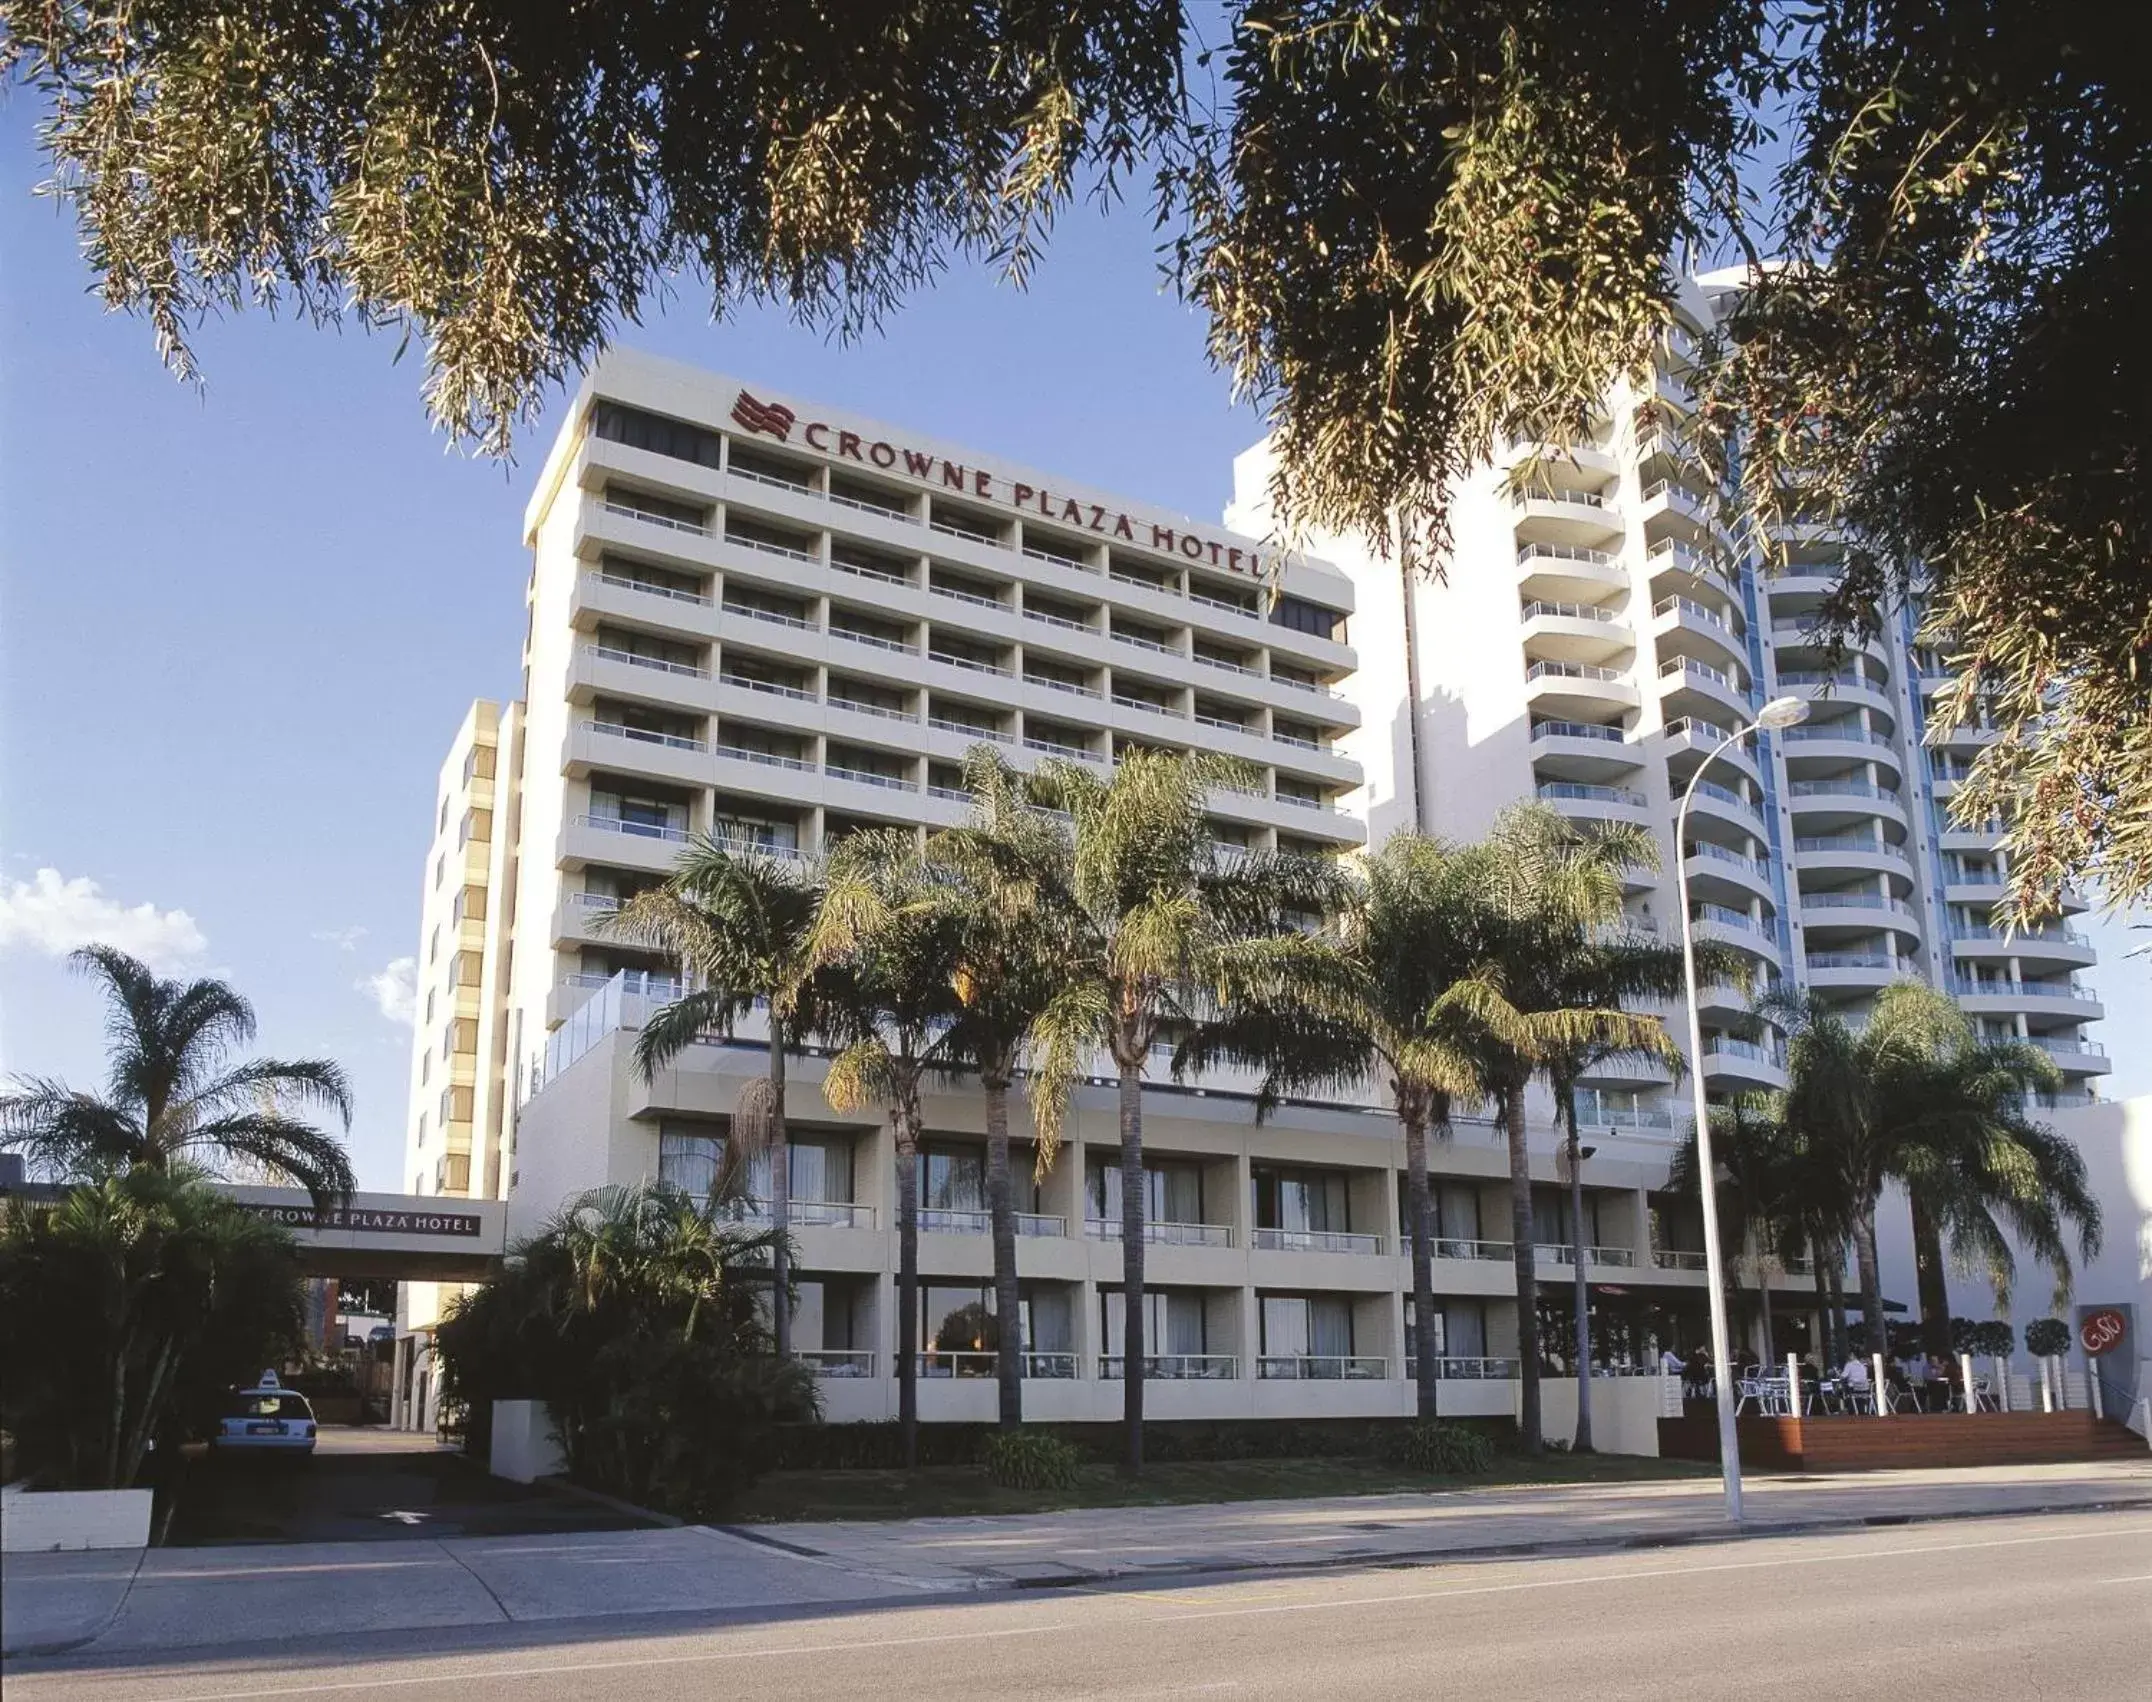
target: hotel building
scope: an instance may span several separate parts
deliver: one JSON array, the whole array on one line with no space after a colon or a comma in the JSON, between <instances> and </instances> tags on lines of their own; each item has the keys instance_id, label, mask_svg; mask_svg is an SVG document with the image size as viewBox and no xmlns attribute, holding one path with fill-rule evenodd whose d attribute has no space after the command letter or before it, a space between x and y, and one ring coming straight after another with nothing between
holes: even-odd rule
<instances>
[{"instance_id":1,"label":"hotel building","mask_svg":"<svg viewBox=\"0 0 2152 1702\"><path fill-rule=\"evenodd\" d=\"M1824 525L1789 526L1783 566L1741 549L1714 514L1710 481L1690 444L1695 350L1737 285L1731 274L1687 286L1649 383L1613 386L1588 441L1568 449L1518 442L1456 494L1445 573L1404 586L1396 567L1348 538L1314 540L1352 578L1359 600L1361 725L1339 742L1367 776L1355 806L1377 840L1400 826L1471 837L1507 803L1534 797L1579 822L1630 822L1655 832L1661 869L1633 876L1628 906L1634 924L1678 940L1677 855L1687 876L1695 931L1746 956L1755 986L1813 992L1858 1014L1891 979L1913 975L1952 992L1984 1031L2041 1047L2066 1078L2061 1105L2085 1104L2110 1061L2083 1029L2102 1009L2079 975L2095 953L2068 921L2009 937L1988 918L2008 872L1998 833L1953 826L1946 801L1993 730L1975 726L1934 734L1930 705L1951 676L1915 641L1909 617L1834 659L1814 630L1840 562L1841 544ZM1785 1087L1783 1038L1754 1028L1747 997L1728 985L1705 991L1702 1075L1714 1095ZM1686 1100L1663 1071L1630 1064L1601 1068L1587 1097L1600 1125L1686 1126ZM1782 694L1808 700L1809 719L1785 731L1752 733L1710 765L1677 846L1676 812L1683 789L1720 742ZM1269 532L1266 450L1242 456L1230 520L1259 535Z\"/></svg>"},{"instance_id":2,"label":"hotel building","mask_svg":"<svg viewBox=\"0 0 2152 1702\"><path fill-rule=\"evenodd\" d=\"M1642 435L1635 396L1617 396L1602 444L1543 465L1550 492L1512 505L1494 476L1464 495L1450 587L1413 589L1353 547L1272 560L1258 451L1244 458L1236 527L1211 525L761 387L626 352L608 355L578 394L525 516L533 556L522 703L476 706L445 764L428 893L408 1172L422 1191L506 1196L513 1232L528 1232L577 1190L656 1174L695 1188L711 1175L740 1085L764 1069L754 1023L645 1080L631 1058L641 1020L677 991L672 964L607 935L600 918L666 873L691 833L781 856L810 855L861 826L938 827L964 818L963 755L990 742L1021 767L1051 755L1100 765L1137 745L1224 751L1249 763L1255 783L1210 799L1223 844L1346 852L1403 825L1470 832L1504 800L1537 793L1578 816L1668 823L1667 788L1767 689L1805 689L1792 622L1822 594L1823 578L1715 574L1678 450L1679 337L1661 379L1667 426ZM1226 1072L1176 1084L1161 1061L1145 1099L1155 1417L1403 1414L1412 1410L1401 1137L1379 1102L1293 1103L1258 1125L1251 1078ZM1996 862L1915 819L1933 800L1919 745L1919 678L1896 639L1859 656L1814 723L1845 736L1744 752L1700 804L1689 840L1701 917L1777 973L1858 991L1888 977L1831 960L1978 967L2012 984L2006 1018L2061 1045L2076 1033L2027 990L2057 980L2037 945L1951 937ZM1587 1095L1586 1219L1572 1225L1548 1105L1533 1106L1542 1318L1559 1344L1581 1256L1611 1362L1701 1335L1705 1302L1695 1205L1665 1191L1676 1126L1663 1074L1611 1071ZM809 1056L789 1088L800 1354L819 1366L832 1419L895 1414L894 1154L885 1118L832 1114ZM1077 1097L1057 1168L1026 1190L1019 1247L1029 1413L1047 1419L1119 1414L1118 1130L1108 1066ZM980 1096L958 1085L928 1098L921 1219L923 1417L991 1417L990 1281ZM1517 1355L1504 1143L1490 1123L1466 1118L1436 1157L1444 1413L1511 1412ZM1776 1080L1771 1046L1738 1038L1721 993L1705 1062L1717 1089ZM1636 918L1672 925L1665 879L1635 883ZM1611 1394L1601 1430L1651 1422ZM1812 1296L1805 1270L1750 1275Z\"/></svg>"}]
</instances>

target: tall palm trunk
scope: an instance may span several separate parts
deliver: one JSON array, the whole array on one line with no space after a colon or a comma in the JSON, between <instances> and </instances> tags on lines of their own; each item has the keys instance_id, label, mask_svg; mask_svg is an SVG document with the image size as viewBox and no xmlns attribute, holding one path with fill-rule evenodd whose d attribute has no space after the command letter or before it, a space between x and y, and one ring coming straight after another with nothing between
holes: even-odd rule
<instances>
[{"instance_id":1,"label":"tall palm trunk","mask_svg":"<svg viewBox=\"0 0 2152 1702\"><path fill-rule=\"evenodd\" d=\"M768 1072L772 1102L768 1132L770 1168L770 1213L773 1230L772 1271L773 1297L772 1314L775 1351L779 1361L789 1361L792 1353L790 1234L789 1151L785 1102L788 1046L781 1025L773 1020L771 1026Z\"/></svg>"},{"instance_id":2,"label":"tall palm trunk","mask_svg":"<svg viewBox=\"0 0 2152 1702\"><path fill-rule=\"evenodd\" d=\"M1404 1132L1407 1158L1409 1233L1414 1305L1414 1348L1417 1415L1423 1420L1437 1417L1437 1373L1432 1272L1434 1216L1428 1172L1427 1117L1417 1099L1400 1093L1400 1119Z\"/></svg>"},{"instance_id":3,"label":"tall palm trunk","mask_svg":"<svg viewBox=\"0 0 2152 1702\"><path fill-rule=\"evenodd\" d=\"M1818 1265L1825 1278L1826 1306L1826 1361L1834 1369L1843 1364L1849 1349L1847 1314L1845 1298L1842 1245L1834 1239L1826 1245L1820 1243L1817 1249Z\"/></svg>"},{"instance_id":4,"label":"tall palm trunk","mask_svg":"<svg viewBox=\"0 0 2152 1702\"><path fill-rule=\"evenodd\" d=\"M1930 1356L1948 1361L1951 1350L1951 1313L1941 1229L1917 1188L1910 1196L1913 1244L1923 1352Z\"/></svg>"},{"instance_id":5,"label":"tall palm trunk","mask_svg":"<svg viewBox=\"0 0 2152 1702\"><path fill-rule=\"evenodd\" d=\"M909 1469L917 1465L919 1326L918 1210L919 1198L917 1130L902 1110L892 1111L896 1177L899 1250L897 1338L900 1440L904 1465Z\"/></svg>"},{"instance_id":6,"label":"tall palm trunk","mask_svg":"<svg viewBox=\"0 0 2152 1702\"><path fill-rule=\"evenodd\" d=\"M1865 1324L1866 1346L1869 1353L1882 1353L1888 1350L1875 1230L1875 1197L1871 1194L1861 1205L1853 1227L1855 1247Z\"/></svg>"},{"instance_id":7,"label":"tall palm trunk","mask_svg":"<svg viewBox=\"0 0 2152 1702\"><path fill-rule=\"evenodd\" d=\"M1525 1453L1535 1455L1543 1450L1543 1430L1537 1314L1536 1251L1523 1087L1504 1087L1500 1094L1509 1147L1520 1398L1519 1431Z\"/></svg>"},{"instance_id":8,"label":"tall palm trunk","mask_svg":"<svg viewBox=\"0 0 2152 1702\"><path fill-rule=\"evenodd\" d=\"M1008 1127L1008 1081L997 1073L983 1077L987 1134L987 1184L991 1226L997 1332L998 1424L1006 1430L1021 1425L1023 1360L1022 1319L1017 1267L1016 1229Z\"/></svg>"},{"instance_id":9,"label":"tall palm trunk","mask_svg":"<svg viewBox=\"0 0 2152 1702\"><path fill-rule=\"evenodd\" d=\"M1137 1053L1138 1062L1118 1061L1123 1262L1125 1474L1139 1476L1143 1462L1144 1379L1146 1347L1144 1321L1145 1225L1145 1196L1142 1142L1142 1053Z\"/></svg>"},{"instance_id":10,"label":"tall palm trunk","mask_svg":"<svg viewBox=\"0 0 2152 1702\"><path fill-rule=\"evenodd\" d=\"M1572 1452L1593 1452L1591 1401L1591 1352L1586 1238L1584 1232L1584 1193L1581 1177L1582 1156L1576 1115L1574 1083L1558 1083L1567 1142L1574 1264L1573 1281L1576 1344L1577 1412Z\"/></svg>"}]
</instances>

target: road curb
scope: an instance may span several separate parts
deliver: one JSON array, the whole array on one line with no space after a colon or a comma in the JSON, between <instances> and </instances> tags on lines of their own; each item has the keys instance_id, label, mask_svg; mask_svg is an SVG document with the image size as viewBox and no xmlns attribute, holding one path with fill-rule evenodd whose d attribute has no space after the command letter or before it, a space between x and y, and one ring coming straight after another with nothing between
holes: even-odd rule
<instances>
[{"instance_id":1,"label":"road curb","mask_svg":"<svg viewBox=\"0 0 2152 1702\"><path fill-rule=\"evenodd\" d=\"M1701 1530L1639 1534L1623 1538L1587 1537L1397 1551L1376 1555L1337 1555L1298 1561L1226 1560L1070 1571L1005 1578L975 1575L981 1590L1038 1591L1166 1579L1274 1573L1281 1574L1396 1568L1431 1564L1646 1551L1720 1542L1958 1522L2152 1509L2152 1495L1999 1509L1957 1509L1926 1513L1747 1521L1737 1530Z\"/></svg>"},{"instance_id":2,"label":"road curb","mask_svg":"<svg viewBox=\"0 0 2152 1702\"><path fill-rule=\"evenodd\" d=\"M138 1552L134 1569L129 1572L126 1585L110 1608L86 1634L53 1642L12 1644L0 1643L0 1659L35 1658L67 1654L83 1649L94 1643L112 1628L130 1598L149 1550L145 1548Z\"/></svg>"}]
</instances>

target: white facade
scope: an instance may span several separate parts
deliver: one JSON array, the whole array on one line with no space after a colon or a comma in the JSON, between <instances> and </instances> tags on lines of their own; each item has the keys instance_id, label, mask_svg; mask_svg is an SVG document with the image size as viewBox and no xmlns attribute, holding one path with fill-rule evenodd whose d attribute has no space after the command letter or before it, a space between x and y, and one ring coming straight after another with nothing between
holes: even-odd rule
<instances>
[{"instance_id":1,"label":"white facade","mask_svg":"<svg viewBox=\"0 0 2152 1702\"><path fill-rule=\"evenodd\" d=\"M2007 939L1987 918L2006 873L1996 835L1951 828L1943 804L1988 730L1969 729L1929 743L1928 708L1948 678L1902 622L1831 667L1810 628L1831 586L1839 547L1822 527L1793 528L1791 564L1779 571L1741 553L1710 511L1710 489L1686 436L1696 399L1684 375L1714 312L1715 288L1688 287L1648 388L1625 382L1612 389L1589 442L1567 451L1519 443L1457 492L1445 571L1401 588L1397 566L1349 539L1315 540L1354 580L1362 606L1399 612L1359 624L1361 726L1338 742L1367 775L1354 807L1377 840L1399 826L1470 838L1506 803L1535 796L1576 820L1633 822L1656 831L1662 869L1633 879L1628 907L1637 925L1679 938L1675 856L1684 858L1697 932L1748 955L1758 987L1785 983L1858 1007L1896 976L1917 975L1954 993L1984 1029L2041 1046L2068 1078L2063 1103L2083 1103L2110 1062L2083 1029L2102 1009L2078 974L2095 956L2084 935L2064 925ZM1747 998L1724 986L1705 994L1703 1077L1715 1093L1784 1087L1781 1041L1744 1034ZM1666 1128L1685 1122L1664 1073L1626 1065L1603 1070L1586 1098L1596 1121ZM1809 699L1811 719L1787 732L1755 734L1711 765L1677 849L1674 817L1682 789L1719 741L1780 694ZM1267 532L1269 457L1260 445L1237 463L1236 524Z\"/></svg>"},{"instance_id":2,"label":"white facade","mask_svg":"<svg viewBox=\"0 0 2152 1702\"><path fill-rule=\"evenodd\" d=\"M1420 815L1422 787L1396 753L1428 701L1406 692L1396 580L1298 557L1273 563L1258 526L1236 533L711 373L616 353L583 386L525 517L533 560L524 703L474 723L495 728L493 857L459 863L505 929L479 952L469 1189L508 1196L511 1234L527 1232L578 1189L660 1173L694 1185L760 1048L751 1029L643 1082L629 1056L642 1016L673 992L672 967L592 925L623 896L661 878L695 831L778 854L810 853L863 824L935 827L963 819L962 757L988 740L1021 766L1053 754L1104 764L1135 744L1218 750L1248 763L1250 787L1213 794L1214 831L1227 844L1345 851ZM1400 1137L1380 1104L1296 1105L1257 1125L1250 1079L1169 1083L1162 1065L1146 1097L1146 1158L1154 1173L1152 1278L1159 1417L1408 1413ZM822 1366L831 1417L894 1413L894 1156L885 1120L832 1115L809 1058L791 1084L801 1351ZM1588 1221L1572 1227L1549 1128L1536 1131L1542 1279L1563 1307L1580 1245L1622 1362L1701 1333L1704 1302L1693 1206L1664 1195L1672 1126L1631 1117L1595 1131L1585 1169ZM1062 1160L1029 1199L1019 1251L1036 1416L1107 1418L1118 1412L1117 1136L1110 1090L1080 1093ZM975 1092L953 1089L928 1102L922 1253L928 1418L986 1416L991 1253L979 1191L984 1111ZM1510 1412L1517 1352L1503 1145L1490 1125L1467 1121L1437 1158L1445 1412ZM438 1130L433 1080L414 1086L414 1157L424 1161ZM466 758L453 751L442 782L449 849ZM419 1184L456 1192L457 1171L419 1164ZM1441 775L1448 753L1423 747L1421 773ZM1812 1294L1806 1273L1770 1280Z\"/></svg>"}]
</instances>

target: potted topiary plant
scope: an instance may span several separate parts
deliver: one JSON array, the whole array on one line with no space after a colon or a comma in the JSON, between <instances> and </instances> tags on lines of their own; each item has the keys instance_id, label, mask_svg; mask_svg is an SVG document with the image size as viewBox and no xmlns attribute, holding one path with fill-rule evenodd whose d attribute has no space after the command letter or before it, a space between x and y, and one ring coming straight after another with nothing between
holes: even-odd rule
<instances>
[{"instance_id":1,"label":"potted topiary plant","mask_svg":"<svg viewBox=\"0 0 2152 1702\"><path fill-rule=\"evenodd\" d=\"M2016 1344L2015 1330L2008 1321L1990 1319L1975 1324L1971 1332L1969 1351L1978 1356L1991 1358L1994 1367L1996 1396L2001 1411L2011 1411L2009 1383L2009 1360Z\"/></svg>"},{"instance_id":2,"label":"potted topiary plant","mask_svg":"<svg viewBox=\"0 0 2152 1702\"><path fill-rule=\"evenodd\" d=\"M2025 1347L2041 1367L2043 1409L2050 1412L2067 1403L2062 1360L2070 1345L2070 1330L2064 1322L2055 1318L2043 1318L2030 1323L2025 1330Z\"/></svg>"}]
</instances>

